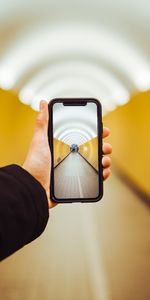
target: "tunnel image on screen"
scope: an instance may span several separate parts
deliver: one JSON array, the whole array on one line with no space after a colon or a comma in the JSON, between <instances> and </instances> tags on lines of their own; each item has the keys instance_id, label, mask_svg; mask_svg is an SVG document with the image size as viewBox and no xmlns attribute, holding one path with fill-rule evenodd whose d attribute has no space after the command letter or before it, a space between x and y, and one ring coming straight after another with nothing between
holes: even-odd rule
<instances>
[{"instance_id":1,"label":"tunnel image on screen","mask_svg":"<svg viewBox=\"0 0 150 300\"><path fill-rule=\"evenodd\" d=\"M95 103L90 102L83 106L64 106L63 103L55 103L53 106L53 132L54 166L54 196L59 199L84 198L94 198L98 197L99 191L98 166L98 150L97 127L97 107Z\"/></svg>"}]
</instances>

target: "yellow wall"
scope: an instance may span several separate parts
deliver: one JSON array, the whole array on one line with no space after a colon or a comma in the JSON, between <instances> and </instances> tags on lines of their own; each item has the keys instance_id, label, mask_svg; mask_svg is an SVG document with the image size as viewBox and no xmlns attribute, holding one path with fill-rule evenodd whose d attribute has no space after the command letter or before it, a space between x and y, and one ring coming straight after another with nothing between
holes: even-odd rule
<instances>
[{"instance_id":1,"label":"yellow wall","mask_svg":"<svg viewBox=\"0 0 150 300\"><path fill-rule=\"evenodd\" d=\"M140 94L133 96L130 102L125 105L118 108L114 111L108 114L104 119L104 124L110 127L111 131L111 136L109 139L113 146L113 154L112 154L115 164L140 188L150 196L150 132L150 92L146 93ZM11 92L5 92L0 89L0 166L3 166L12 163L22 164L25 158L33 133L35 120L37 115L30 107L20 103L16 95ZM91 163L97 168L96 163L89 158ZM97 149L97 147L93 147L93 149ZM96 152L93 156L96 156Z\"/></svg>"},{"instance_id":2,"label":"yellow wall","mask_svg":"<svg viewBox=\"0 0 150 300\"><path fill-rule=\"evenodd\" d=\"M69 145L66 144L61 141L57 140L59 139L54 139L54 166L55 166L61 161L69 154L70 150L70 149Z\"/></svg>"},{"instance_id":3,"label":"yellow wall","mask_svg":"<svg viewBox=\"0 0 150 300\"><path fill-rule=\"evenodd\" d=\"M13 163L22 164L26 155L33 133L35 120L37 113L30 108L30 107L20 103L20 102L15 94L11 92L5 92L0 89L0 166L4 166L4 165Z\"/></svg>"},{"instance_id":4,"label":"yellow wall","mask_svg":"<svg viewBox=\"0 0 150 300\"><path fill-rule=\"evenodd\" d=\"M118 108L114 111L108 114L104 119L104 124L111 128L111 136L109 140L113 146L113 157L116 164L139 188L150 196L150 92L138 94L133 96L130 102L125 105Z\"/></svg>"},{"instance_id":5,"label":"yellow wall","mask_svg":"<svg viewBox=\"0 0 150 300\"><path fill-rule=\"evenodd\" d=\"M97 170L98 170L98 143L97 138L98 137L94 138L87 142L83 144L79 147L79 153L81 153L81 155L85 157L87 161L89 161L90 164ZM84 150L84 147L87 147L87 150Z\"/></svg>"}]
</instances>

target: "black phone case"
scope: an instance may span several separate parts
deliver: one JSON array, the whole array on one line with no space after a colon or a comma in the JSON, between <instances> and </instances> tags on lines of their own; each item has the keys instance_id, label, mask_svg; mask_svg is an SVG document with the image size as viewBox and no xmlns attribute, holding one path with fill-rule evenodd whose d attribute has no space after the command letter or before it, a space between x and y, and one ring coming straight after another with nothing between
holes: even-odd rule
<instances>
[{"instance_id":1,"label":"black phone case","mask_svg":"<svg viewBox=\"0 0 150 300\"><path fill-rule=\"evenodd\" d=\"M55 98L50 101L48 105L49 113L49 118L48 135L48 139L51 152L51 170L50 191L50 199L55 202L58 203L71 203L75 202L86 203L90 203L99 201L103 196L103 175L102 170L103 172L102 161L102 134L103 130L102 117L102 109L100 101L94 98ZM88 102L92 102L96 104L97 106L97 112L98 132L98 163L99 189L99 193L98 197L94 198L75 198L67 199L69 198L60 199L56 198L54 194L54 162L53 141L53 105L56 103L64 103L65 101L67 105L73 105L71 106L78 105L83 105L83 103Z\"/></svg>"}]
</instances>

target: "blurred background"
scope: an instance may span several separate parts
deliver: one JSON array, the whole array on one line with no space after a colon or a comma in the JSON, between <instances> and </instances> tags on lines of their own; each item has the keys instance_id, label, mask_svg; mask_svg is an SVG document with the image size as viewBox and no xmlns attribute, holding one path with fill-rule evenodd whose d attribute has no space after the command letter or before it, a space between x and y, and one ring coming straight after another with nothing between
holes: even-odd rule
<instances>
[{"instance_id":1,"label":"blurred background","mask_svg":"<svg viewBox=\"0 0 150 300\"><path fill-rule=\"evenodd\" d=\"M0 268L0 299L5 300L36 299L51 300L150 300L150 215L149 211L150 203L150 134L150 6L150 2L146 0L133 1L125 0L79 0L74 1L64 0L35 0L19 0L9 1L0 0L0 135L0 166L13 163L22 164L25 158L32 136L40 99L49 100L54 97L66 96L89 97L95 97L101 100L103 111L103 123L111 129L111 135L109 139L113 147L112 159L113 163L111 176L105 184L105 193L101 202L94 204L83 204L61 205L51 211L49 223L43 235L37 240L1 263Z\"/></svg>"}]
</instances>

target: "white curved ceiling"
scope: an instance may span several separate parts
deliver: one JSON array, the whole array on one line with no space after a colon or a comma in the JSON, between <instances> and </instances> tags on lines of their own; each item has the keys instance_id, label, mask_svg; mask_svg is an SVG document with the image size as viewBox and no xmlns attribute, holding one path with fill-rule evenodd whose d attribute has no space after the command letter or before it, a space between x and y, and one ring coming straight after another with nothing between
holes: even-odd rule
<instances>
[{"instance_id":1,"label":"white curved ceiling","mask_svg":"<svg viewBox=\"0 0 150 300\"><path fill-rule=\"evenodd\" d=\"M86 106L65 106L61 103L58 103L53 105L53 124L54 138L60 140L65 143L70 145L75 144L80 145L87 142L88 141L97 136L97 111L96 104L94 103L89 103L88 102Z\"/></svg>"},{"instance_id":2,"label":"white curved ceiling","mask_svg":"<svg viewBox=\"0 0 150 300\"><path fill-rule=\"evenodd\" d=\"M19 94L20 100L24 103L31 105L34 109L38 109L39 105L39 101L43 98L48 101L52 98L57 97L73 96L78 97L95 97L101 100L103 108L103 114L128 101L131 93L150 89L150 44L149 40L150 26L150 4L148 0L140 1L121 1L117 0L113 1L104 0L98 1L76 1L76 3L67 0L55 1L20 1L18 0L11 2L7 0L5 2L0 0L0 35L1 39L0 48L0 86L5 89L14 89Z\"/></svg>"}]
</instances>

